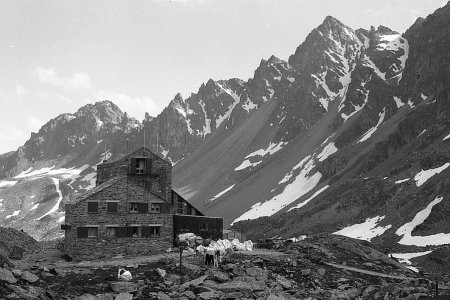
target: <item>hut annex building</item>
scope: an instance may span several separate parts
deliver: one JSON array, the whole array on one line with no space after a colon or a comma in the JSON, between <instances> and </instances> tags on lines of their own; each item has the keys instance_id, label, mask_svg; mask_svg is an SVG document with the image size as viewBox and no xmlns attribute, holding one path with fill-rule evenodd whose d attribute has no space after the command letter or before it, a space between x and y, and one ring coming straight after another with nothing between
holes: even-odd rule
<instances>
[{"instance_id":1,"label":"hut annex building","mask_svg":"<svg viewBox=\"0 0 450 300\"><path fill-rule=\"evenodd\" d=\"M171 163L159 157L144 147L113 161L105 161L97 167L97 173L96 186L76 199L76 202L65 206L66 213L65 222L61 227L65 232L64 247L64 252L72 257L111 257L119 254L146 255L163 252L174 245L176 235L180 233L192 232L205 238L217 239L222 238L223 224L223 218L207 217L172 189L171 185L172 173L172 167Z\"/></svg>"}]
</instances>

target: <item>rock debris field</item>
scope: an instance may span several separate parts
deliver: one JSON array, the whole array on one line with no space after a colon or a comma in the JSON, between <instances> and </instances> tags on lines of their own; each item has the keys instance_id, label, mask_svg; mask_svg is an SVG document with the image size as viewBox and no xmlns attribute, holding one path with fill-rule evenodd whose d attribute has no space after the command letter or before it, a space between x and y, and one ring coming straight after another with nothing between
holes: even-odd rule
<instances>
[{"instance_id":1,"label":"rock debris field","mask_svg":"<svg viewBox=\"0 0 450 300\"><path fill-rule=\"evenodd\" d=\"M11 260L3 258L0 274L0 299L75 299L79 300L110 299L178 299L182 300L195 299L265 299L270 300L301 299L418 299L422 296L429 296L434 289L434 282L438 279L440 287L445 287L449 280L444 274L432 279L421 276L384 254L357 240L333 235L319 235L294 243L284 244L276 250L257 249L227 254L217 268L205 267L199 258L192 252L183 252L182 268L179 264L179 252L175 252L147 257L133 257L119 256L107 261L64 261L59 250L53 249L37 252L26 253L21 260ZM117 274L119 268L124 268L132 273L132 281L118 281Z\"/></svg>"}]
</instances>

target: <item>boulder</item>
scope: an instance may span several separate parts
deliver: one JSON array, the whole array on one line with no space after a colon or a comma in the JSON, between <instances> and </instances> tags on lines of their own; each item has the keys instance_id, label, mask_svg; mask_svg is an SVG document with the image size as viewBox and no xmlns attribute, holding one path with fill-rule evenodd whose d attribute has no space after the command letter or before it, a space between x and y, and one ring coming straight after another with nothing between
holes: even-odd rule
<instances>
[{"instance_id":1,"label":"boulder","mask_svg":"<svg viewBox=\"0 0 450 300\"><path fill-rule=\"evenodd\" d=\"M212 269L207 272L208 278L209 279L214 280L218 282L226 282L230 280L229 276L225 273L215 269Z\"/></svg>"},{"instance_id":2,"label":"boulder","mask_svg":"<svg viewBox=\"0 0 450 300\"><path fill-rule=\"evenodd\" d=\"M133 294L132 294L128 292L121 292L123 293L119 293L114 299L115 300L132 300L133 298ZM165 299L163 298L159 298L158 296L158 299ZM170 297L169 298L170 300Z\"/></svg>"},{"instance_id":3,"label":"boulder","mask_svg":"<svg viewBox=\"0 0 450 300\"><path fill-rule=\"evenodd\" d=\"M15 245L16 246L13 246L10 252L9 257L10 258L16 260L21 260L23 256L23 252L24 252L23 248L20 247Z\"/></svg>"},{"instance_id":4,"label":"boulder","mask_svg":"<svg viewBox=\"0 0 450 300\"><path fill-rule=\"evenodd\" d=\"M233 281L231 282L223 283L217 285L217 290L218 290L225 293L240 292L246 292L251 293L253 290L252 285L249 283L241 281Z\"/></svg>"},{"instance_id":5,"label":"boulder","mask_svg":"<svg viewBox=\"0 0 450 300\"><path fill-rule=\"evenodd\" d=\"M34 295L28 291L18 286L12 285L8 285L9 288L14 291L14 293L18 295L20 299L32 300L36 300L38 299L38 295Z\"/></svg>"},{"instance_id":6,"label":"boulder","mask_svg":"<svg viewBox=\"0 0 450 300\"><path fill-rule=\"evenodd\" d=\"M171 299L170 296L169 296L163 292L159 291L161 292L158 292L157 297L158 295L158 300L169 300Z\"/></svg>"},{"instance_id":7,"label":"boulder","mask_svg":"<svg viewBox=\"0 0 450 300\"><path fill-rule=\"evenodd\" d=\"M156 270L160 277L164 278L167 274L165 270L163 269L157 268Z\"/></svg>"},{"instance_id":8,"label":"boulder","mask_svg":"<svg viewBox=\"0 0 450 300\"><path fill-rule=\"evenodd\" d=\"M204 292L200 293L197 295L197 299L206 300L214 299L218 299L222 296L219 293L211 291L207 292Z\"/></svg>"},{"instance_id":9,"label":"boulder","mask_svg":"<svg viewBox=\"0 0 450 300\"><path fill-rule=\"evenodd\" d=\"M132 282L111 282L110 285L111 289L115 292L117 293L126 292L133 292L137 291L137 284Z\"/></svg>"},{"instance_id":10,"label":"boulder","mask_svg":"<svg viewBox=\"0 0 450 300\"><path fill-rule=\"evenodd\" d=\"M75 297L74 300L97 300L97 297L88 293L86 293L80 296Z\"/></svg>"},{"instance_id":11,"label":"boulder","mask_svg":"<svg viewBox=\"0 0 450 300\"><path fill-rule=\"evenodd\" d=\"M17 281L17 280L12 273L12 272L6 269L0 267L0 281L4 281L10 283L16 283Z\"/></svg>"},{"instance_id":12,"label":"boulder","mask_svg":"<svg viewBox=\"0 0 450 300\"><path fill-rule=\"evenodd\" d=\"M23 273L22 271L21 278L24 280L31 283L37 282L39 279L40 278L36 275L28 271L24 271Z\"/></svg>"},{"instance_id":13,"label":"boulder","mask_svg":"<svg viewBox=\"0 0 450 300\"><path fill-rule=\"evenodd\" d=\"M291 281L284 277L285 276L279 275L276 278L276 282L281 285L284 289L290 289L292 286Z\"/></svg>"},{"instance_id":14,"label":"boulder","mask_svg":"<svg viewBox=\"0 0 450 300\"><path fill-rule=\"evenodd\" d=\"M197 278L193 280L186 282L181 285L180 284L179 290L182 292L189 288L192 285L198 285L204 282L204 281L208 276L209 275L204 275L202 276Z\"/></svg>"}]
</instances>

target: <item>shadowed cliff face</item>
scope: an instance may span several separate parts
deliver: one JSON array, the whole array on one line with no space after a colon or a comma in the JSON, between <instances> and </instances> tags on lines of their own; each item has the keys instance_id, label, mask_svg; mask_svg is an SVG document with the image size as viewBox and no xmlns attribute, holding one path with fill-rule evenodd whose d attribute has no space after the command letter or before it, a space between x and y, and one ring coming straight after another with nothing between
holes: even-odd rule
<instances>
[{"instance_id":1,"label":"shadowed cliff face","mask_svg":"<svg viewBox=\"0 0 450 300\"><path fill-rule=\"evenodd\" d=\"M377 237L382 241L397 242L401 237L394 232L437 197L446 197L448 169L444 169L418 186L414 178L420 173L442 167L449 161L448 144L450 139L443 139L450 133L448 88L449 80L448 33L449 5L418 21L403 35L383 26L354 30L332 17L326 17L323 23L313 30L286 61L273 56L262 60L250 79L208 80L185 100L179 93L158 116L146 116L142 122L129 117L109 100L82 107L75 114L63 114L48 122L17 151L0 156L0 219L3 225L26 229L35 237L49 239L60 236L59 225L64 222L64 204L74 199L76 194L91 188L95 182L96 165L104 159L114 158L143 145L174 164L173 188L207 214L224 217L225 225L238 222L238 228L256 236L263 232L268 236L301 234L305 231L331 231L376 217L384 216L379 227L391 226ZM433 234L448 227L442 217L447 209L445 199L433 206L433 221L427 221L415 231Z\"/></svg>"}]
</instances>

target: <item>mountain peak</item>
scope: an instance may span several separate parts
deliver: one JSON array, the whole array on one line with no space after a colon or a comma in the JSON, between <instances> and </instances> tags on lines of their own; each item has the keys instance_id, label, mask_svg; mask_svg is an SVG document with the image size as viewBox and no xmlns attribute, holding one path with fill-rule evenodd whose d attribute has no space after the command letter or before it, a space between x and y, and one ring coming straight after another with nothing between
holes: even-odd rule
<instances>
[{"instance_id":1,"label":"mountain peak","mask_svg":"<svg viewBox=\"0 0 450 300\"><path fill-rule=\"evenodd\" d=\"M347 27L347 26L337 19L332 16L327 16L321 25L327 28L342 27Z\"/></svg>"}]
</instances>

